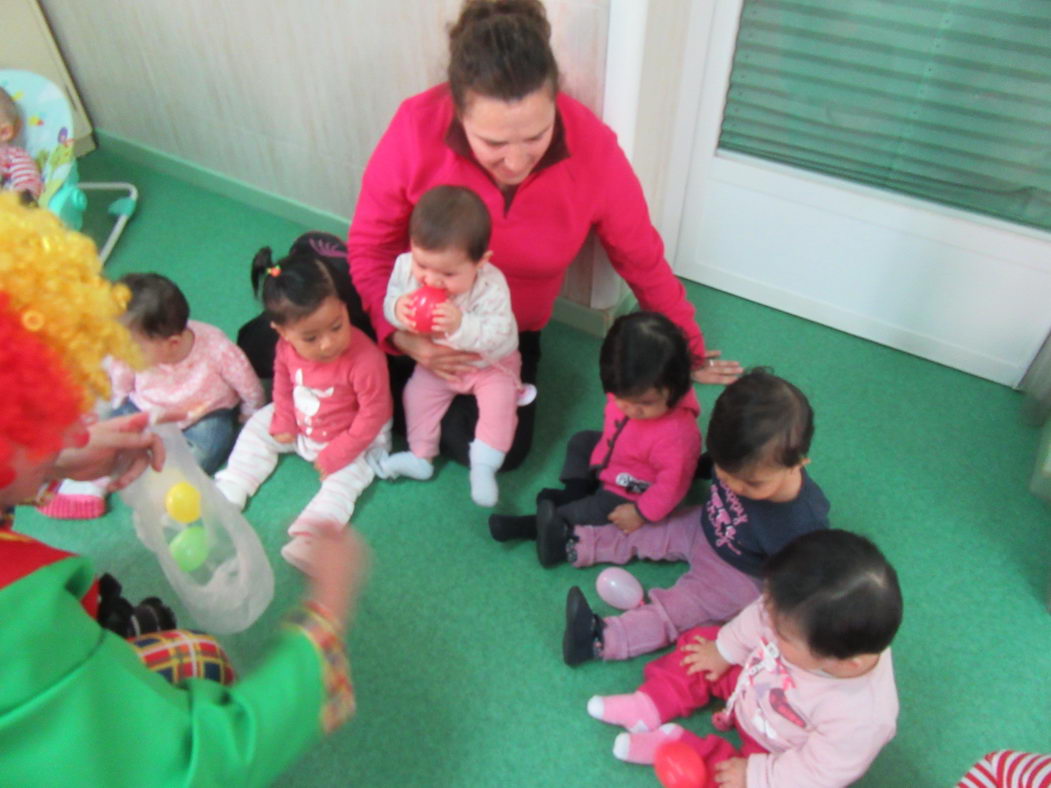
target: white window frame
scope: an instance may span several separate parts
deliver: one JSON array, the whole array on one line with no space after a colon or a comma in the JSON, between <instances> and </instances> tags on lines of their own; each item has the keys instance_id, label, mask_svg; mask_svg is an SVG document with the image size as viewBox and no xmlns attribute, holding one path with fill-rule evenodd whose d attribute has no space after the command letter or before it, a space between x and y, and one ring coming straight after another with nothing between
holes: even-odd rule
<instances>
[{"instance_id":1,"label":"white window frame","mask_svg":"<svg viewBox=\"0 0 1051 788\"><path fill-rule=\"evenodd\" d=\"M1016 386L1051 329L1051 234L967 212L726 151L716 150L743 0L714 0L691 4L677 116L673 120L669 144L671 164L663 195L664 211L656 220L668 244L669 259L679 275L1007 385ZM922 321L910 325L908 317L872 313L824 293L805 293L749 269L739 261L729 264L726 243L698 239L697 228L720 212L723 200L713 200L714 188L722 195L748 195L751 200L811 221L816 215L871 234L876 243L873 253L900 246L926 266L937 293L956 300L990 326L974 328L978 338L989 339L988 347L974 341L956 341L951 331L942 336ZM997 314L983 314L992 278L1002 275L1018 293L1018 312L1008 311L1014 301L1005 294L992 308ZM959 327L962 315L947 316L947 324ZM1033 306L1047 294L1046 309ZM787 253L785 267L798 265ZM888 269L886 278L900 276L901 272Z\"/></svg>"}]
</instances>

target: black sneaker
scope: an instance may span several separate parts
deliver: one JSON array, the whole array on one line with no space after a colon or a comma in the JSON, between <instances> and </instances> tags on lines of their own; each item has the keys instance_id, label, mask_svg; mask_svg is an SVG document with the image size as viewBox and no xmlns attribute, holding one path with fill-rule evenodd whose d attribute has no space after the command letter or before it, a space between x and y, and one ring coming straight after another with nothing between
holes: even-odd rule
<instances>
[{"instance_id":1,"label":"black sneaker","mask_svg":"<svg viewBox=\"0 0 1051 788\"><path fill-rule=\"evenodd\" d=\"M490 532L493 539L500 542L516 540L536 539L536 515L521 516L493 514L489 516L488 523Z\"/></svg>"},{"instance_id":2,"label":"black sneaker","mask_svg":"<svg viewBox=\"0 0 1051 788\"><path fill-rule=\"evenodd\" d=\"M154 632L176 629L176 619L172 611L158 597L149 597L142 600L134 609L129 623L132 629L130 636L135 636L147 634Z\"/></svg>"},{"instance_id":3,"label":"black sneaker","mask_svg":"<svg viewBox=\"0 0 1051 788\"><path fill-rule=\"evenodd\" d=\"M546 500L552 502L556 507L573 502L574 499L569 492L564 489L554 488L543 488L536 495L536 503L538 510L541 503Z\"/></svg>"},{"instance_id":4,"label":"black sneaker","mask_svg":"<svg viewBox=\"0 0 1051 788\"><path fill-rule=\"evenodd\" d=\"M104 628L113 632L124 639L135 633L130 622L134 614L133 606L122 595L122 586L117 580L107 573L99 577L99 597L97 617L98 623Z\"/></svg>"},{"instance_id":5,"label":"black sneaker","mask_svg":"<svg viewBox=\"0 0 1051 788\"><path fill-rule=\"evenodd\" d=\"M594 614L580 588L575 586L568 591L565 614L565 627L563 639L563 657L566 664L572 667L593 659L598 655L598 647L602 642L603 621Z\"/></svg>"},{"instance_id":6,"label":"black sneaker","mask_svg":"<svg viewBox=\"0 0 1051 788\"><path fill-rule=\"evenodd\" d=\"M567 561L568 547L573 530L557 512L554 503L549 500L542 500L539 505L536 520L536 538L538 560L542 566L550 568Z\"/></svg>"}]
</instances>

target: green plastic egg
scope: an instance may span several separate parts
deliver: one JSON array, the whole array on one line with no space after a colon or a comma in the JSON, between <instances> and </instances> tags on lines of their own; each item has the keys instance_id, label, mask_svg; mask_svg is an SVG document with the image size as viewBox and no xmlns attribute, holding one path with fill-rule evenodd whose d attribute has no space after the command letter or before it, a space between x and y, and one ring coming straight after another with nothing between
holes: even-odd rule
<instances>
[{"instance_id":1,"label":"green plastic egg","mask_svg":"<svg viewBox=\"0 0 1051 788\"><path fill-rule=\"evenodd\" d=\"M179 568L185 572L192 572L201 566L208 557L207 535L203 526L197 525L187 527L172 540L169 546L171 554Z\"/></svg>"}]
</instances>

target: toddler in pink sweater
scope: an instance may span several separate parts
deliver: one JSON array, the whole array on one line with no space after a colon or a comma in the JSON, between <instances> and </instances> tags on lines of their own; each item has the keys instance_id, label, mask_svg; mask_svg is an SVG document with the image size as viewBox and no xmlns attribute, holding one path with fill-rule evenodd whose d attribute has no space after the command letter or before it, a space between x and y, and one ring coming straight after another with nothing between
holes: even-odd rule
<instances>
[{"instance_id":1,"label":"toddler in pink sweater","mask_svg":"<svg viewBox=\"0 0 1051 788\"><path fill-rule=\"evenodd\" d=\"M333 524L348 524L357 498L375 476L367 457L368 453L386 453L390 445L392 406L385 356L363 332L351 325L346 305L339 297L333 274L327 263L304 251L296 251L274 264L269 247L262 249L253 260L252 279L261 296L265 312L279 336L276 352L272 403L258 411L243 428L227 464L215 477L218 489L241 509L275 468L280 454L293 452L313 463L321 477L321 488L287 530L291 538L281 551L285 560L309 574L313 543L318 534Z\"/></svg>"},{"instance_id":2,"label":"toddler in pink sweater","mask_svg":"<svg viewBox=\"0 0 1051 788\"><path fill-rule=\"evenodd\" d=\"M690 370L693 365L685 334L669 319L658 312L637 312L617 318L604 340L600 353L600 376L606 396L603 431L582 431L570 437L560 478L564 489L546 489L537 494L537 515L515 516L493 515L489 518L490 534L498 541L536 537L539 562L546 567L566 561L565 542L543 536L568 530L572 525L614 525L621 533L630 533L667 517L683 500L694 477L702 442L697 420L701 409L691 386Z\"/></svg>"},{"instance_id":3,"label":"toddler in pink sweater","mask_svg":"<svg viewBox=\"0 0 1051 788\"><path fill-rule=\"evenodd\" d=\"M776 786L841 787L860 779L881 749L895 736L898 705L890 645L902 619L902 598L896 574L877 547L864 537L842 530L821 530L802 535L766 562L764 594L725 626L691 630L681 635L675 650L645 666L643 683L634 694L592 697L586 708L592 717L627 729L614 740L614 756L635 763L652 763L661 745L683 740L705 760L709 777L705 787L770 788ZM715 734L701 738L668 720L688 715L707 704L712 696L726 700L726 708L712 716L716 729L736 728L743 743L739 752Z\"/></svg>"}]
</instances>

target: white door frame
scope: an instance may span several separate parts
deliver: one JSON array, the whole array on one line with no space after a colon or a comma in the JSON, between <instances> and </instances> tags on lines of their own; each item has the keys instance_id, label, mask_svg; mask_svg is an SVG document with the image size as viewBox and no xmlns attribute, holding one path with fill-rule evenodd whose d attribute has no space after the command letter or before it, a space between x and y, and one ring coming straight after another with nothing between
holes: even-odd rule
<instances>
[{"instance_id":1,"label":"white door frame","mask_svg":"<svg viewBox=\"0 0 1051 788\"><path fill-rule=\"evenodd\" d=\"M678 113L672 120L669 147L671 164L663 193L663 212L656 220L668 246L669 258L678 274L776 308L1009 385L1017 384L1051 329L1051 234L733 153L716 151L742 0L713 0L691 4ZM883 297L891 309L886 313L821 291L821 276L813 293L754 272L734 256L733 246L717 238L736 200L741 205L759 205L821 231L837 222L850 229L826 238L864 246L889 266L885 272L862 269L840 272L878 301ZM896 304L901 297L877 292L893 278L917 290L903 298L912 304ZM946 308L960 313L945 317L946 332L931 323L933 312ZM907 266L893 268L891 249L910 257ZM811 239L821 232L811 232L784 242L780 248ZM988 321L988 326L972 325L971 318ZM697 234L706 221L715 226Z\"/></svg>"}]
</instances>

